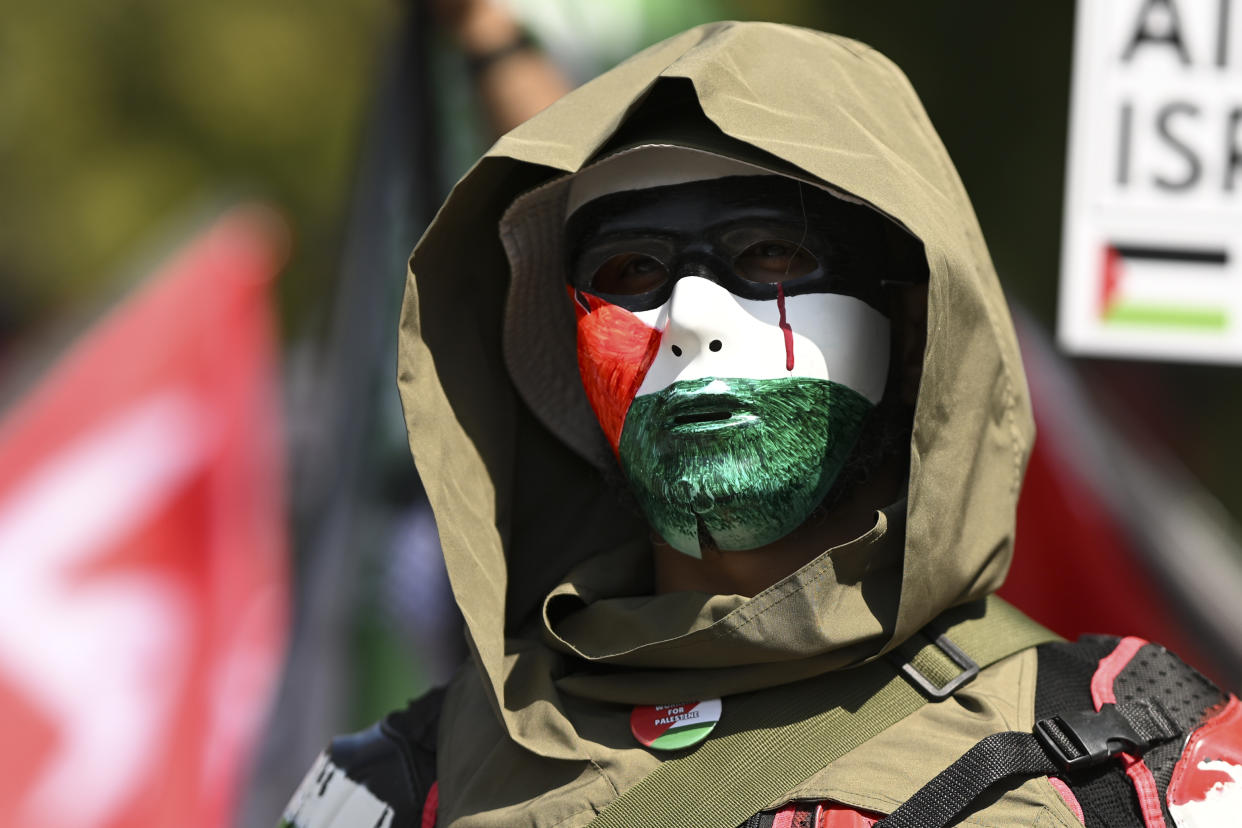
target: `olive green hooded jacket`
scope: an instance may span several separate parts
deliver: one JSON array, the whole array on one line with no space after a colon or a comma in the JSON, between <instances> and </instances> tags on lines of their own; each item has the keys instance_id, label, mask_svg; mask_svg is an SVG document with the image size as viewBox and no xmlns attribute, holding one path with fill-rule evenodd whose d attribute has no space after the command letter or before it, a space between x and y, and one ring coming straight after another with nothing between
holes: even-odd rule
<instances>
[{"instance_id":1,"label":"olive green hooded jacket","mask_svg":"<svg viewBox=\"0 0 1242 828\"><path fill-rule=\"evenodd\" d=\"M1012 325L972 207L950 160L906 78L888 59L861 43L814 31L763 23L703 25L654 46L577 90L504 137L459 182L412 255L400 331L399 383L413 456L434 509L453 591L464 616L471 656L448 689L438 736L439 826L580 826L658 766L664 757L635 743L628 726L630 706L723 696L725 723L733 700L868 662L890 650L949 608L981 599L1001 585L1012 555L1015 505L1033 435L1031 409ZM557 180L618 147L661 141L688 143L827 185L878 210L921 242L929 273L925 356L912 434L907 498L877 512L874 527L753 597L683 593L652 595L646 527L614 495L575 368L572 310L562 288L557 301L533 302L511 284L511 261L548 285L564 285L548 233L538 234L519 210L501 222L514 200L529 192L551 194L535 201L555 213ZM828 798L887 813L985 734L1033 726L1035 657L1028 650L997 663L949 701L924 707L807 779L781 798ZM1045 780L1035 780L1000 799L964 824L1079 825ZM513 330L547 329L549 337L532 346ZM565 353L547 352L549 341L567 342Z\"/></svg>"}]
</instances>

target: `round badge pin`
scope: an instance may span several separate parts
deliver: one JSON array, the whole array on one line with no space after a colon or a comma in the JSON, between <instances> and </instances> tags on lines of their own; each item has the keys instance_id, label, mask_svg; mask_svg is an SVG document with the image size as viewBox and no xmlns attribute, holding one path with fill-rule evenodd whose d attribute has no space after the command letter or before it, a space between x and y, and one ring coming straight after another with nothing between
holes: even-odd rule
<instances>
[{"instance_id":1,"label":"round badge pin","mask_svg":"<svg viewBox=\"0 0 1242 828\"><path fill-rule=\"evenodd\" d=\"M677 750L695 745L704 740L714 728L721 717L722 707L721 699L716 698L696 702L649 706L636 706L631 713L631 730L638 743L659 750Z\"/></svg>"}]
</instances>

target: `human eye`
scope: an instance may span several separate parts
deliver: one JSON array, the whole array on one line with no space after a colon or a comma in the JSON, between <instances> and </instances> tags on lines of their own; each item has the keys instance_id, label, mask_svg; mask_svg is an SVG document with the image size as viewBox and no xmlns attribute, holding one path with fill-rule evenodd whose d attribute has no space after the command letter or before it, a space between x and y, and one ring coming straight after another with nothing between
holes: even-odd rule
<instances>
[{"instance_id":1,"label":"human eye","mask_svg":"<svg viewBox=\"0 0 1242 828\"><path fill-rule=\"evenodd\" d=\"M667 269L659 260L649 255L638 253L621 253L610 257L596 269L589 280L588 289L599 293L619 295L636 295L648 292L663 285L669 277Z\"/></svg>"},{"instance_id":2,"label":"human eye","mask_svg":"<svg viewBox=\"0 0 1242 828\"><path fill-rule=\"evenodd\" d=\"M814 271L819 264L812 254L800 245L781 240L764 240L752 244L743 250L733 261L737 276L752 282L771 284L793 280Z\"/></svg>"}]
</instances>

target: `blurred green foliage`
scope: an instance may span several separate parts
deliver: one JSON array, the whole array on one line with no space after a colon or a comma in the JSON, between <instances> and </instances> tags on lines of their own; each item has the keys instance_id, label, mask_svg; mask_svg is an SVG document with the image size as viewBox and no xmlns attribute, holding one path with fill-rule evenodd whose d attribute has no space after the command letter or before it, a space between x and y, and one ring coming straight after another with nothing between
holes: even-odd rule
<instances>
[{"instance_id":1,"label":"blurred green foliage","mask_svg":"<svg viewBox=\"0 0 1242 828\"><path fill-rule=\"evenodd\" d=\"M392 0L220 0L210 2L155 0L8 0L0 33L0 272L7 303L23 302L26 322L39 320L61 304L77 304L106 290L135 249L145 245L164 218L182 215L192 204L227 197L261 197L283 209L293 225L295 258L281 285L286 314L298 315L333 275L348 186L377 61L387 43L387 29L400 10Z\"/></svg>"}]
</instances>

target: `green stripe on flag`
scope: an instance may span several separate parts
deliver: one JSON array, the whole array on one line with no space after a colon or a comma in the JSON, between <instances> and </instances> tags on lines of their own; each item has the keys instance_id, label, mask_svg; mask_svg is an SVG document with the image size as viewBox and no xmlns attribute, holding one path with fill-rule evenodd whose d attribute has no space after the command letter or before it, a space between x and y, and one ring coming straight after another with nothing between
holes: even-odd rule
<instances>
[{"instance_id":1,"label":"green stripe on flag","mask_svg":"<svg viewBox=\"0 0 1242 828\"><path fill-rule=\"evenodd\" d=\"M1104 314L1104 320L1111 324L1130 325L1148 327L1190 328L1201 330L1224 330L1228 325L1228 315L1223 309L1176 307L1130 304L1120 304L1112 307Z\"/></svg>"},{"instance_id":2,"label":"green stripe on flag","mask_svg":"<svg viewBox=\"0 0 1242 828\"><path fill-rule=\"evenodd\" d=\"M710 722L672 728L667 731L655 740L652 746L660 749L669 750L678 749L696 744L700 741L713 729L715 722Z\"/></svg>"}]
</instances>

